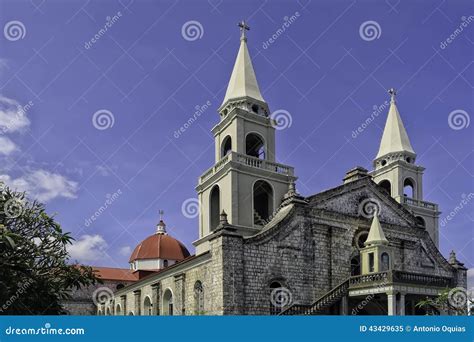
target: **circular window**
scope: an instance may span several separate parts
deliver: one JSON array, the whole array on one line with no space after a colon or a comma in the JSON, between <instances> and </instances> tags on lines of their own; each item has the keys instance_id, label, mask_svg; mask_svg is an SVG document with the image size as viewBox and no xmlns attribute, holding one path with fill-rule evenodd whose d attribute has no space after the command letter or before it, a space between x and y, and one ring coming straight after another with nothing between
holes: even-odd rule
<instances>
[{"instance_id":1,"label":"circular window","mask_svg":"<svg viewBox=\"0 0 474 342\"><path fill-rule=\"evenodd\" d=\"M354 244L356 248L360 250L361 249L365 247L365 245L364 244L367 239L368 235L368 231L364 231L366 230L358 232L356 235L355 235L353 244Z\"/></svg>"}]
</instances>

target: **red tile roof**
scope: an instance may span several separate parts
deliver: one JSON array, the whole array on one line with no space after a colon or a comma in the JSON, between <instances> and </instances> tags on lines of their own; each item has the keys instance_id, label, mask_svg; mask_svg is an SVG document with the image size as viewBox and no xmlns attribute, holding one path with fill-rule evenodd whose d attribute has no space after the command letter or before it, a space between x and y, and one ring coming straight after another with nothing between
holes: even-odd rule
<instances>
[{"instance_id":1,"label":"red tile roof","mask_svg":"<svg viewBox=\"0 0 474 342\"><path fill-rule=\"evenodd\" d=\"M97 277L106 280L130 281L133 282L139 280L138 274L134 274L132 270L128 269L115 268L103 267L98 267L92 266L92 268Z\"/></svg>"},{"instance_id":2,"label":"red tile roof","mask_svg":"<svg viewBox=\"0 0 474 342\"><path fill-rule=\"evenodd\" d=\"M182 243L167 234L155 234L150 236L137 245L130 258L130 262L140 259L164 259L180 261L190 256L190 253Z\"/></svg>"}]
</instances>

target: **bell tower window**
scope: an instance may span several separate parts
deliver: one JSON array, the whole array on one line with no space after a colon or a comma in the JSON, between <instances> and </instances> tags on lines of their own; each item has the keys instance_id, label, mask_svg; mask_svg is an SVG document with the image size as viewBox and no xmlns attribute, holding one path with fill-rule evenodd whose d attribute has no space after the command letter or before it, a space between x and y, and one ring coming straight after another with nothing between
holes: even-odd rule
<instances>
[{"instance_id":1,"label":"bell tower window","mask_svg":"<svg viewBox=\"0 0 474 342\"><path fill-rule=\"evenodd\" d=\"M379 185L380 186L390 195L391 195L391 185L390 181L386 180L384 180L380 182Z\"/></svg>"},{"instance_id":2,"label":"bell tower window","mask_svg":"<svg viewBox=\"0 0 474 342\"><path fill-rule=\"evenodd\" d=\"M222 144L221 154L221 158L222 158L229 154L232 150L232 140L230 136L227 136L224 140Z\"/></svg>"},{"instance_id":3,"label":"bell tower window","mask_svg":"<svg viewBox=\"0 0 474 342\"><path fill-rule=\"evenodd\" d=\"M410 178L406 178L404 182L404 192L403 190L404 196L411 198L414 198L414 182Z\"/></svg>"},{"instance_id":4,"label":"bell tower window","mask_svg":"<svg viewBox=\"0 0 474 342\"><path fill-rule=\"evenodd\" d=\"M210 198L210 226L211 230L215 229L218 225L219 224L220 206L220 191L219 186L215 185L211 191Z\"/></svg>"},{"instance_id":5,"label":"bell tower window","mask_svg":"<svg viewBox=\"0 0 474 342\"><path fill-rule=\"evenodd\" d=\"M251 133L247 135L246 140L246 154L253 157L261 159L265 159L265 145L263 139L258 135L254 133Z\"/></svg>"},{"instance_id":6,"label":"bell tower window","mask_svg":"<svg viewBox=\"0 0 474 342\"><path fill-rule=\"evenodd\" d=\"M260 180L255 182L253 190L254 221L254 224L263 225L263 221L267 221L270 217L273 211L273 190L269 183L265 181Z\"/></svg>"}]
</instances>

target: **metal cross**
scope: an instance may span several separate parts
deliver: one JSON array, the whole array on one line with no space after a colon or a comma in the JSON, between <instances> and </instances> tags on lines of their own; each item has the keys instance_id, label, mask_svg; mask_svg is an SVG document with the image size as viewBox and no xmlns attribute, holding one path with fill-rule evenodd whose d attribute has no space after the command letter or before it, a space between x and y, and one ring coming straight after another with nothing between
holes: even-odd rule
<instances>
[{"instance_id":1,"label":"metal cross","mask_svg":"<svg viewBox=\"0 0 474 342\"><path fill-rule=\"evenodd\" d=\"M391 100L394 101L395 101L396 91L394 88L390 88L388 91L388 92L391 96Z\"/></svg>"},{"instance_id":2,"label":"metal cross","mask_svg":"<svg viewBox=\"0 0 474 342\"><path fill-rule=\"evenodd\" d=\"M246 40L245 30L250 30L250 28L243 19L242 21L238 23L239 28L240 26L241 36L241 40Z\"/></svg>"}]
</instances>

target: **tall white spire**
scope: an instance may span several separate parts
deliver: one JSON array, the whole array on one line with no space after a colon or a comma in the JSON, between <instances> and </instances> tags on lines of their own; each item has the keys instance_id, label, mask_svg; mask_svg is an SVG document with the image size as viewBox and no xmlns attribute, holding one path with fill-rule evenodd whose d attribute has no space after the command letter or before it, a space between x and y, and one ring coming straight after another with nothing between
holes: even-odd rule
<instances>
[{"instance_id":1,"label":"tall white spire","mask_svg":"<svg viewBox=\"0 0 474 342\"><path fill-rule=\"evenodd\" d=\"M260 92L255 73L247 46L247 39L245 33L249 28L243 21L238 25L241 29L240 47L228 85L226 93L222 105L223 105L229 100L245 97L249 97L262 102L265 102Z\"/></svg>"},{"instance_id":2,"label":"tall white spire","mask_svg":"<svg viewBox=\"0 0 474 342\"><path fill-rule=\"evenodd\" d=\"M413 154L415 154L410 142L406 131L397 108L395 98L396 93L393 88L389 90L391 98L390 106L386 123L381 141L379 150L377 154L376 159L393 152L407 152Z\"/></svg>"},{"instance_id":3,"label":"tall white spire","mask_svg":"<svg viewBox=\"0 0 474 342\"><path fill-rule=\"evenodd\" d=\"M377 210L375 210L372 222L367 239L364 244L366 246L373 245L388 244L388 240L386 238L379 220Z\"/></svg>"}]
</instances>

